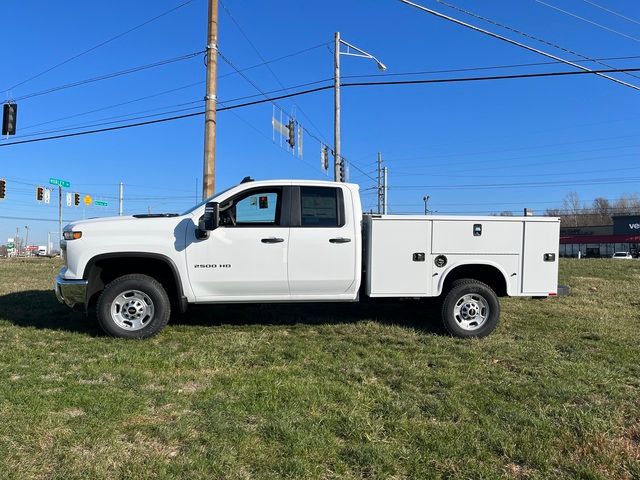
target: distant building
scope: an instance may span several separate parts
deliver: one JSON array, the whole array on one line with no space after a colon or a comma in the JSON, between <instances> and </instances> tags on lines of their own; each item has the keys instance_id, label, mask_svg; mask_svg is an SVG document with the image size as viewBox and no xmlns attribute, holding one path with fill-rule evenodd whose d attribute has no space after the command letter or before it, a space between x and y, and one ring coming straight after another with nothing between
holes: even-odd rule
<instances>
[{"instance_id":1,"label":"distant building","mask_svg":"<svg viewBox=\"0 0 640 480\"><path fill-rule=\"evenodd\" d=\"M591 258L610 257L617 251L628 251L635 257L640 256L640 215L626 215L624 216L612 216L613 224L602 226L562 227L560 234L560 256L567 257L577 257L579 251L581 257Z\"/></svg>"}]
</instances>

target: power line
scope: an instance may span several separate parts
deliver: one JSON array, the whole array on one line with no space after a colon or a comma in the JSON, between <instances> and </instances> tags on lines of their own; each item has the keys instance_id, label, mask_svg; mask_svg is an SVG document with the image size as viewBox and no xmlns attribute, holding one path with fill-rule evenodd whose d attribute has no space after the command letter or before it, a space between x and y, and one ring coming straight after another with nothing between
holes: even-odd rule
<instances>
[{"instance_id":1,"label":"power line","mask_svg":"<svg viewBox=\"0 0 640 480\"><path fill-rule=\"evenodd\" d=\"M40 77L53 70L93 51L118 39L143 27L193 2L195 0L188 0L158 15L153 17L148 20L97 44L54 65L4 90L3 93L8 92L35 79Z\"/></svg>"},{"instance_id":2,"label":"power line","mask_svg":"<svg viewBox=\"0 0 640 480\"><path fill-rule=\"evenodd\" d=\"M401 2L419 9L437 17L441 18L456 24L484 34L527 50L558 61L577 68L581 70L589 72L636 90L640 90L640 87L634 85L591 69L549 53L503 36L451 17L408 0L400 0Z\"/></svg>"},{"instance_id":3,"label":"power line","mask_svg":"<svg viewBox=\"0 0 640 480\"><path fill-rule=\"evenodd\" d=\"M590 179L572 182L560 181L532 182L504 183L482 184L456 184L444 185L440 184L432 185L406 185L392 187L395 190L435 189L491 189L514 188L521 188L525 187L529 188L544 187L569 186L592 185L602 185L619 184L636 183L640 181L640 177L628 177L626 178L616 178Z\"/></svg>"},{"instance_id":4,"label":"power line","mask_svg":"<svg viewBox=\"0 0 640 480\"><path fill-rule=\"evenodd\" d=\"M134 73L148 69L154 68L185 60L191 59L203 54L206 51L199 51L180 56L158 61L153 63L143 65L86 79L53 87L40 91L18 97L13 99L15 101L20 101L75 87Z\"/></svg>"},{"instance_id":5,"label":"power line","mask_svg":"<svg viewBox=\"0 0 640 480\"><path fill-rule=\"evenodd\" d=\"M585 2L614 15L627 20L636 24L640 25L640 21L637 20L633 18L626 16L614 11L600 5L592 1L588 0L582 0Z\"/></svg>"},{"instance_id":6,"label":"power line","mask_svg":"<svg viewBox=\"0 0 640 480\"><path fill-rule=\"evenodd\" d=\"M395 85L418 84L464 82L477 81L546 77L563 76L631 71L640 71L640 67L635 69L617 69L586 71L556 72L496 76L486 77L475 77L440 79L370 82L358 82L341 84L346 87L361 86ZM0 143L0 147L71 137L124 129L182 119L204 114L204 112L197 112L188 114L142 122L106 128L41 138L4 143ZM217 111L224 111L271 102L283 99L332 89L334 85L326 85L314 88L242 103L221 108ZM290 91L297 87L289 87ZM304 130L315 138L309 131ZM360 172L362 170L356 167Z\"/></svg>"},{"instance_id":7,"label":"power line","mask_svg":"<svg viewBox=\"0 0 640 480\"><path fill-rule=\"evenodd\" d=\"M252 48L279 85L284 89L285 87L269 64L262 55L256 46L251 40L239 23L235 18L222 0L219 0L226 13L238 29L247 42ZM301 107L294 102L294 105L297 107L301 114L305 116L311 125L318 133L322 137L326 139L318 127L313 122L309 116L305 113ZM289 93L286 89L287 93Z\"/></svg>"},{"instance_id":8,"label":"power line","mask_svg":"<svg viewBox=\"0 0 640 480\"><path fill-rule=\"evenodd\" d=\"M451 69L433 70L405 72L393 73L385 73L353 75L343 75L341 78L345 79L350 78L380 78L400 76L420 75L450 73L459 73L473 71L480 71L526 67L562 64L560 61L549 61L547 62L538 62L500 65L480 67L471 67ZM587 60L583 59L570 60L577 63L586 62L592 62L616 60L625 60L640 59L640 56L617 56L611 57L596 58Z\"/></svg>"},{"instance_id":9,"label":"power line","mask_svg":"<svg viewBox=\"0 0 640 480\"><path fill-rule=\"evenodd\" d=\"M585 60L597 63L608 68L614 68L613 66L601 61L597 60L561 46L557 44L540 38L506 25L480 15L444 1L445 0L434 0L437 2L447 7L457 11L505 29L525 37L547 45L573 55L578 56ZM626 72L625 74L636 78L640 78L636 75Z\"/></svg>"},{"instance_id":10,"label":"power line","mask_svg":"<svg viewBox=\"0 0 640 480\"><path fill-rule=\"evenodd\" d=\"M199 106L195 106L187 108L167 111L158 113L134 117L130 114L122 117L114 117L120 119L111 121L88 124L78 124L64 128L35 132L30 134L18 136L13 138L26 138L46 134L57 133L75 130L82 128L90 128L100 126L117 124L126 121L138 120L176 113L192 110L201 107Z\"/></svg>"},{"instance_id":11,"label":"power line","mask_svg":"<svg viewBox=\"0 0 640 480\"><path fill-rule=\"evenodd\" d=\"M553 5L540 0L534 0L538 3L572 17L583 21L618 35L635 41L640 43L640 38L635 37L616 30L611 28L578 15L569 11L565 10Z\"/></svg>"}]
</instances>

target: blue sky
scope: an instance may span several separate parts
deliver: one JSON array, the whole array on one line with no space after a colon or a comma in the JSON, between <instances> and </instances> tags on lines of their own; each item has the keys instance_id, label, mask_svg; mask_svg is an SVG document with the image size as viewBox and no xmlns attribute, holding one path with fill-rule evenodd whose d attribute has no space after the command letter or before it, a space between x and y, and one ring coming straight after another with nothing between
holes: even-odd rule
<instances>
[{"instance_id":1,"label":"blue sky","mask_svg":"<svg viewBox=\"0 0 640 480\"><path fill-rule=\"evenodd\" d=\"M375 157L380 150L389 169L390 212L422 212L424 195L431 195L429 207L439 212L482 213L531 207L538 212L559 205L568 191L576 191L586 203L601 195L611 199L637 191L640 174L639 92L592 75L572 77L422 85L344 88L342 107L342 153L350 162L351 179L367 189L373 184ZM240 69L286 55L317 46L309 51L269 64L277 78L265 66L245 72L264 92L332 77L331 43L336 29L348 41L378 56L388 67L387 74L543 62L545 58L438 19L394 0L377 1L269 2L226 0L220 6L220 51ZM4 217L57 219L57 207L35 202L35 186L55 177L70 180L73 190L109 202L109 207L63 208L65 220L117 213L117 183L125 183L125 213L183 211L195 202L202 175L203 118L197 117L168 123L80 137L0 148L0 177L7 179L7 198L0 202L0 241L30 226L30 243L44 243L47 231L57 231L57 223ZM180 0L81 2L8 1L3 3L3 38L7 39L0 68L0 92L76 54L180 4ZM204 94L204 65L202 55L192 59L19 101L18 134L2 144L39 132L168 112L166 116L197 111ZM131 33L1 95L5 98L17 98L60 85L203 50L206 40L206 0L197 0ZM609 13L583 0L547 0L552 4L620 33L615 33L549 8L534 0L484 2L455 0L456 5L593 58L640 55L640 25ZM320 169L320 144L306 134L303 159L295 158L272 139L270 104L218 113L217 190L221 190L250 175L256 178L327 178ZM332 142L333 91L327 91L277 102L316 136ZM218 96L221 101L257 94L257 90L220 58ZM577 57L455 12L432 0L421 0L422 4L569 59ZM550 65L393 78L435 78L571 70L568 66ZM379 75L374 63L363 59L342 57L343 75ZM639 3L594 0L597 4L638 20L640 15ZM640 59L608 60L615 67L640 68ZM369 189L362 194L366 208L375 207L375 197ZM259 51L258 55L231 19L227 9ZM640 79L617 73L617 77L640 85ZM83 115L42 125L37 124L79 114Z\"/></svg>"}]
</instances>

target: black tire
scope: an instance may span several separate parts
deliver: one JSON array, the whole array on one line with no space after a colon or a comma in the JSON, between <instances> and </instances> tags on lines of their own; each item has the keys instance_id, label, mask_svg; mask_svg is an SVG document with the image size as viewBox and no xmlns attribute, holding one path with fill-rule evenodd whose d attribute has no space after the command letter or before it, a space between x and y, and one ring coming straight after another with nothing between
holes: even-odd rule
<instances>
[{"instance_id":1,"label":"black tire","mask_svg":"<svg viewBox=\"0 0 640 480\"><path fill-rule=\"evenodd\" d=\"M118 278L109 283L102 292L98 300L96 310L98 322L103 330L110 336L123 338L138 339L148 338L158 333L168 323L171 312L170 300L163 286L156 280L149 276L141 274L129 274ZM126 306L126 311L122 308Z\"/></svg>"},{"instance_id":2,"label":"black tire","mask_svg":"<svg viewBox=\"0 0 640 480\"><path fill-rule=\"evenodd\" d=\"M500 306L497 295L489 286L479 281L470 279L462 279L454 281L442 304L441 315L443 326L450 335L460 338L481 338L490 334L498 326L500 315Z\"/></svg>"}]
</instances>

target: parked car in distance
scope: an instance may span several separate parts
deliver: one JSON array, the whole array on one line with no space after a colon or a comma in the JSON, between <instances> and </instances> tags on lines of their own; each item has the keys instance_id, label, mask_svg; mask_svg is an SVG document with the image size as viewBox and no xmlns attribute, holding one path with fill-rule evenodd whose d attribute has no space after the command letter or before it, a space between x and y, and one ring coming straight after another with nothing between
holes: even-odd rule
<instances>
[{"instance_id":1,"label":"parked car in distance","mask_svg":"<svg viewBox=\"0 0 640 480\"><path fill-rule=\"evenodd\" d=\"M621 252L615 252L612 256L611 258L616 259L631 259L633 258L631 254L628 252L623 251Z\"/></svg>"}]
</instances>

